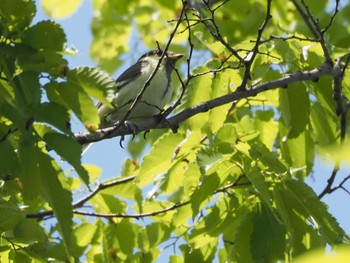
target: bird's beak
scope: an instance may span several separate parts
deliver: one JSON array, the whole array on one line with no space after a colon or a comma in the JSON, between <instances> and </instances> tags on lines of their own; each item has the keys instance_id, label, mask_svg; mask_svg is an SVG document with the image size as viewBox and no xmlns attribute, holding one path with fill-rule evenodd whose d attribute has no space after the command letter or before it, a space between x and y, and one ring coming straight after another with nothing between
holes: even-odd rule
<instances>
[{"instance_id":1,"label":"bird's beak","mask_svg":"<svg viewBox=\"0 0 350 263\"><path fill-rule=\"evenodd\" d=\"M183 57L183 54L179 54L173 53L175 54L168 55L168 59L172 60L174 63L178 61L179 59Z\"/></svg>"}]
</instances>

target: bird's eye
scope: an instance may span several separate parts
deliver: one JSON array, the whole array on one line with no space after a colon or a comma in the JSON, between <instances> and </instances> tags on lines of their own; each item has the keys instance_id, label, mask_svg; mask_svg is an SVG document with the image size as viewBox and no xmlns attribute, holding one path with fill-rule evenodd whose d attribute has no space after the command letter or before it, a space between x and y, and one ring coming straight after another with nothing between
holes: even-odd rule
<instances>
[{"instance_id":1,"label":"bird's eye","mask_svg":"<svg viewBox=\"0 0 350 263\"><path fill-rule=\"evenodd\" d=\"M159 49L160 50L157 50L156 54L159 56L161 56L163 52L163 51Z\"/></svg>"}]
</instances>

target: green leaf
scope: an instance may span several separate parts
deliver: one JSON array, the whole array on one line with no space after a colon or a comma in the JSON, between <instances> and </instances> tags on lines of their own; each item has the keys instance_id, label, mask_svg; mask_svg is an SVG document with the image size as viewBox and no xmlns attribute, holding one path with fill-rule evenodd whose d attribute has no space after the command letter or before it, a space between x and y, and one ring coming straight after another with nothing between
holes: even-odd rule
<instances>
[{"instance_id":1,"label":"green leaf","mask_svg":"<svg viewBox=\"0 0 350 263\"><path fill-rule=\"evenodd\" d=\"M286 180L285 183L286 188L289 190L288 192L292 193L294 198L296 198L303 207L307 212L305 216L317 223L314 225L328 244L334 244L341 243L344 239L349 237L339 225L335 218L327 211L327 206L322 202L319 199L313 190L303 182L295 180Z\"/></svg>"},{"instance_id":2,"label":"green leaf","mask_svg":"<svg viewBox=\"0 0 350 263\"><path fill-rule=\"evenodd\" d=\"M166 224L157 222L158 223L153 223L149 225L146 226L146 230L149 241L150 247L156 247L163 242L167 240L170 236L170 230L168 226Z\"/></svg>"},{"instance_id":3,"label":"green leaf","mask_svg":"<svg viewBox=\"0 0 350 263\"><path fill-rule=\"evenodd\" d=\"M68 82L73 83L80 86L87 94L97 99L104 104L108 105L112 107L111 103L114 98L116 90L117 89L115 80L108 74L104 72L97 68L83 67L79 67L69 71L67 75Z\"/></svg>"},{"instance_id":4,"label":"green leaf","mask_svg":"<svg viewBox=\"0 0 350 263\"><path fill-rule=\"evenodd\" d=\"M290 248L293 252L294 256L312 248L324 247L326 243L333 245L342 242L347 236L336 221L328 212L326 207L318 198L311 188L307 186L304 182L290 179L283 183L274 185L273 192L277 210L282 219L283 223L287 229L289 234L287 244L289 243Z\"/></svg>"},{"instance_id":5,"label":"green leaf","mask_svg":"<svg viewBox=\"0 0 350 263\"><path fill-rule=\"evenodd\" d=\"M14 235L16 239L20 240L20 242L27 243L39 242L43 242L47 240L47 237L42 227L35 220L31 219L26 219L17 225L14 230Z\"/></svg>"},{"instance_id":6,"label":"green leaf","mask_svg":"<svg viewBox=\"0 0 350 263\"><path fill-rule=\"evenodd\" d=\"M32 200L39 196L43 193L42 182L42 178L40 169L38 164L40 163L39 154L39 150L35 147L26 147L22 144L20 144L18 149L18 153L19 163L21 170L19 177L23 185L23 195L26 200Z\"/></svg>"},{"instance_id":7,"label":"green leaf","mask_svg":"<svg viewBox=\"0 0 350 263\"><path fill-rule=\"evenodd\" d=\"M56 217L58 221L59 229L62 236L66 251L69 256L74 255L75 251L75 246L73 242L72 220L73 216L72 197L72 193L68 189L68 187L64 181L65 177L64 173L59 167L56 162L47 155L39 151L38 156L39 160L40 160L38 164L40 169L41 181L42 182L41 186L46 199L53 210Z\"/></svg>"},{"instance_id":8,"label":"green leaf","mask_svg":"<svg viewBox=\"0 0 350 263\"><path fill-rule=\"evenodd\" d=\"M116 228L116 236L111 236L109 237L113 239L117 238L121 251L127 255L132 254L134 248L136 244L136 230L133 226L129 219L122 219L117 223Z\"/></svg>"},{"instance_id":9,"label":"green leaf","mask_svg":"<svg viewBox=\"0 0 350 263\"><path fill-rule=\"evenodd\" d=\"M312 104L311 111L311 119L312 129L315 139L320 146L328 145L332 144L336 141L338 124L339 120L335 116L331 114L325 109L323 104L317 102Z\"/></svg>"},{"instance_id":10,"label":"green leaf","mask_svg":"<svg viewBox=\"0 0 350 263\"><path fill-rule=\"evenodd\" d=\"M251 236L251 240L252 256L255 262L276 262L280 260L284 259L284 252L286 248L286 230L285 228L272 212L268 206L263 203L257 203L255 207L254 212L252 217L253 229ZM273 249L269 248L273 247Z\"/></svg>"},{"instance_id":11,"label":"green leaf","mask_svg":"<svg viewBox=\"0 0 350 263\"><path fill-rule=\"evenodd\" d=\"M246 167L248 165L245 165L244 170L245 174L249 180L259 193L262 199L269 208L272 209L272 204L269 189L271 187L271 183L267 181L257 166L249 167L250 168Z\"/></svg>"},{"instance_id":12,"label":"green leaf","mask_svg":"<svg viewBox=\"0 0 350 263\"><path fill-rule=\"evenodd\" d=\"M79 225L78 225L76 229L74 229L74 234L75 238L77 241L77 246L78 254L79 256L83 254L86 249L91 243L93 238L97 231L97 227L98 228L95 224L87 223L83 223Z\"/></svg>"},{"instance_id":13,"label":"green leaf","mask_svg":"<svg viewBox=\"0 0 350 263\"><path fill-rule=\"evenodd\" d=\"M62 158L68 162L73 166L80 177L84 182L87 186L89 183L89 177L87 172L81 164L81 146L74 138L66 136L66 135L58 133L50 129L44 125L36 124L35 127L36 131L41 135L49 147L51 149L57 152Z\"/></svg>"},{"instance_id":14,"label":"green leaf","mask_svg":"<svg viewBox=\"0 0 350 263\"><path fill-rule=\"evenodd\" d=\"M229 240L234 243L233 251L233 255L236 262L253 263L253 259L251 243L251 237L253 229L253 214L248 212L247 208L251 206L251 199L245 202L242 206L240 213L238 213L238 219L240 224L236 228L233 236L228 236Z\"/></svg>"},{"instance_id":15,"label":"green leaf","mask_svg":"<svg viewBox=\"0 0 350 263\"><path fill-rule=\"evenodd\" d=\"M81 0L63 0L65 1L59 0L42 0L42 2L43 8L47 15L55 19L62 19L70 16L76 12L81 5L83 1Z\"/></svg>"},{"instance_id":16,"label":"green leaf","mask_svg":"<svg viewBox=\"0 0 350 263\"><path fill-rule=\"evenodd\" d=\"M52 125L57 128L64 132L69 132L70 134L70 117L66 108L65 109L62 105L52 102L46 102L41 104L36 108L35 109L35 117L37 121L41 122L45 122Z\"/></svg>"},{"instance_id":17,"label":"green leaf","mask_svg":"<svg viewBox=\"0 0 350 263\"><path fill-rule=\"evenodd\" d=\"M212 52L218 56L222 54L225 50L225 46L221 43L218 41L211 38L206 37L203 33L203 31L196 31L192 34L194 34L194 36Z\"/></svg>"},{"instance_id":18,"label":"green leaf","mask_svg":"<svg viewBox=\"0 0 350 263\"><path fill-rule=\"evenodd\" d=\"M213 173L215 174L206 175L202 180L200 185L193 193L191 197L191 205L193 212L192 218L193 217L194 218L198 213L200 209L212 199L212 196L215 191L219 188L220 184L220 179L218 175L219 174Z\"/></svg>"},{"instance_id":19,"label":"green leaf","mask_svg":"<svg viewBox=\"0 0 350 263\"><path fill-rule=\"evenodd\" d=\"M191 163L185 173L182 185L183 185L183 192L185 197L190 197L195 190L196 190L199 183L199 181L201 177L201 175L199 167L195 164L193 163L192 165Z\"/></svg>"},{"instance_id":20,"label":"green leaf","mask_svg":"<svg viewBox=\"0 0 350 263\"><path fill-rule=\"evenodd\" d=\"M0 174L2 178L0 180L7 176L11 177L9 178L13 178L16 176L20 169L19 163L16 152L15 151L12 144L7 140L0 142L0 151L1 155L0 162ZM3 134L0 134L0 138L2 138Z\"/></svg>"},{"instance_id":21,"label":"green leaf","mask_svg":"<svg viewBox=\"0 0 350 263\"><path fill-rule=\"evenodd\" d=\"M15 206L9 202L1 202L0 205L0 231L2 232L10 230L12 230L21 222L25 219L25 214L21 211Z\"/></svg>"},{"instance_id":22,"label":"green leaf","mask_svg":"<svg viewBox=\"0 0 350 263\"><path fill-rule=\"evenodd\" d=\"M4 34L6 35L13 32L18 32L24 29L29 26L36 12L36 8L33 1L13 0L2 0L0 7L0 23L4 26L5 30Z\"/></svg>"},{"instance_id":23,"label":"green leaf","mask_svg":"<svg viewBox=\"0 0 350 263\"><path fill-rule=\"evenodd\" d=\"M234 70L234 73L229 74L223 73L215 75L212 85L211 98L213 99L224 95L228 93L230 89L230 85L232 81L237 83L240 79L239 75ZM229 110L231 106L229 103L215 108L209 111L209 117L206 125L209 129L211 133L215 133L224 123L226 119Z\"/></svg>"},{"instance_id":24,"label":"green leaf","mask_svg":"<svg viewBox=\"0 0 350 263\"><path fill-rule=\"evenodd\" d=\"M158 139L158 141L154 143L149 153L150 154L145 155L135 182L139 186L143 186L147 185L153 181L154 177L160 174L168 171L173 164L171 158L173 155L176 147L183 139L183 135L179 134L167 133Z\"/></svg>"},{"instance_id":25,"label":"green leaf","mask_svg":"<svg viewBox=\"0 0 350 263\"><path fill-rule=\"evenodd\" d=\"M234 124L226 123L220 128L216 134L214 141L216 147L218 147L218 151L224 154L232 153L233 150L234 152L234 145L235 145L238 138L238 135Z\"/></svg>"},{"instance_id":26,"label":"green leaf","mask_svg":"<svg viewBox=\"0 0 350 263\"><path fill-rule=\"evenodd\" d=\"M187 88L181 104L178 110L180 111L203 102L207 101L211 99L212 78L210 74L207 74L194 78L189 84ZM189 126L192 131L199 130L204 126L208 119L210 113L202 113L190 118L187 122ZM198 73L207 71L208 69L204 67L199 67L194 70L193 74L194 73Z\"/></svg>"},{"instance_id":27,"label":"green leaf","mask_svg":"<svg viewBox=\"0 0 350 263\"><path fill-rule=\"evenodd\" d=\"M278 123L273 119L274 117L274 112L271 108L271 110L258 110L255 112L256 116L254 120L254 122L256 129L260 131L260 135L259 137L263 144L264 143L269 150L271 150L274 145L278 132Z\"/></svg>"},{"instance_id":28,"label":"green leaf","mask_svg":"<svg viewBox=\"0 0 350 263\"><path fill-rule=\"evenodd\" d=\"M33 106L39 105L41 97L41 93L39 81L38 74L31 72L23 72L19 74L14 78L14 88L16 96L16 106L24 111L28 114L30 114Z\"/></svg>"},{"instance_id":29,"label":"green leaf","mask_svg":"<svg viewBox=\"0 0 350 263\"><path fill-rule=\"evenodd\" d=\"M280 106L281 116L284 123L288 130L287 134L284 135L290 138L295 138L305 131L307 125L309 121L309 111L310 104L308 95L307 91L305 87L301 82L297 84L292 84L286 89L279 89L280 99Z\"/></svg>"},{"instance_id":30,"label":"green leaf","mask_svg":"<svg viewBox=\"0 0 350 263\"><path fill-rule=\"evenodd\" d=\"M304 132L300 133L297 137L288 139L282 148L282 152L284 159L288 161L290 168L290 172L295 176L299 178L304 178L309 175L312 170L314 162L315 157L314 142L313 142L309 131L305 130Z\"/></svg>"},{"instance_id":31,"label":"green leaf","mask_svg":"<svg viewBox=\"0 0 350 263\"><path fill-rule=\"evenodd\" d=\"M73 111L77 116L84 124L88 129L95 130L99 127L100 119L97 110L92 100L88 95L81 87L75 84L69 82L59 83L57 90L62 99Z\"/></svg>"},{"instance_id":32,"label":"green leaf","mask_svg":"<svg viewBox=\"0 0 350 263\"><path fill-rule=\"evenodd\" d=\"M66 40L65 34L63 30L60 25L52 21L42 21L27 29L22 35L22 41L33 48L39 50L47 50L62 51L64 47Z\"/></svg>"}]
</instances>

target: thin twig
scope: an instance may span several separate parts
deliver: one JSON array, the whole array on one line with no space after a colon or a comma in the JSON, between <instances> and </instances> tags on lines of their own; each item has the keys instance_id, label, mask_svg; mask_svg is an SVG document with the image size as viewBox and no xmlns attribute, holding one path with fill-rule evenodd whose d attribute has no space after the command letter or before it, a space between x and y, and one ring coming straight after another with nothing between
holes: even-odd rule
<instances>
[{"instance_id":1,"label":"thin twig","mask_svg":"<svg viewBox=\"0 0 350 263\"><path fill-rule=\"evenodd\" d=\"M146 217L154 216L165 213L183 206L190 204L189 200L188 202L179 203L175 204L164 209L146 213L134 214L130 214L110 213L101 213L89 212L85 211L73 210L73 213L81 215L98 217L105 218L133 218L138 219Z\"/></svg>"},{"instance_id":2,"label":"thin twig","mask_svg":"<svg viewBox=\"0 0 350 263\"><path fill-rule=\"evenodd\" d=\"M111 187L129 182L134 180L136 176L130 176L121 179L117 179L106 183L102 183L98 184L96 188L88 195L79 200L74 203L73 204L73 208L77 208L81 207L87 202L90 200L97 194L103 190ZM50 211L44 211L36 213L31 214L27 214L26 218L33 218L42 219L46 218L46 219L51 217L54 215L52 210L48 210Z\"/></svg>"},{"instance_id":3,"label":"thin twig","mask_svg":"<svg viewBox=\"0 0 350 263\"><path fill-rule=\"evenodd\" d=\"M247 82L251 79L251 67L259 51L259 47L261 44L262 35L270 19L272 18L271 13L271 1L273 0L268 0L267 3L266 13L265 18L262 24L258 30L258 33L256 38L254 47L253 48L249 54L251 54L250 59L244 63L245 67L245 70L241 85L242 90L243 89L247 88L246 87Z\"/></svg>"}]
</instances>

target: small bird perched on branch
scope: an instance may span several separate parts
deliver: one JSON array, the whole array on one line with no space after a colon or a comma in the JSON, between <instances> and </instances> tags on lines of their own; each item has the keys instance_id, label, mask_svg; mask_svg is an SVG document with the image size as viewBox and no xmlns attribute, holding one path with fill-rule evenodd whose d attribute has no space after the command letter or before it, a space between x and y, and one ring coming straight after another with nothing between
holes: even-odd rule
<instances>
[{"instance_id":1,"label":"small bird perched on branch","mask_svg":"<svg viewBox=\"0 0 350 263\"><path fill-rule=\"evenodd\" d=\"M112 103L115 108L111 108L101 103L97 104L99 116L101 120L100 124L100 128L104 128L112 126L117 122L123 120L134 122L160 114L163 110L164 106L169 102L172 92L172 85L171 74L176 63L183 55L168 50L163 57L158 69L157 66L160 59L163 54L163 50L157 49L148 52L141 56L137 62L122 73L116 80L116 91ZM146 82L156 69L155 75L148 86L144 86ZM143 92L140 98L132 108L131 108L136 98L143 90ZM89 144L83 145L83 154L88 149Z\"/></svg>"}]
</instances>

